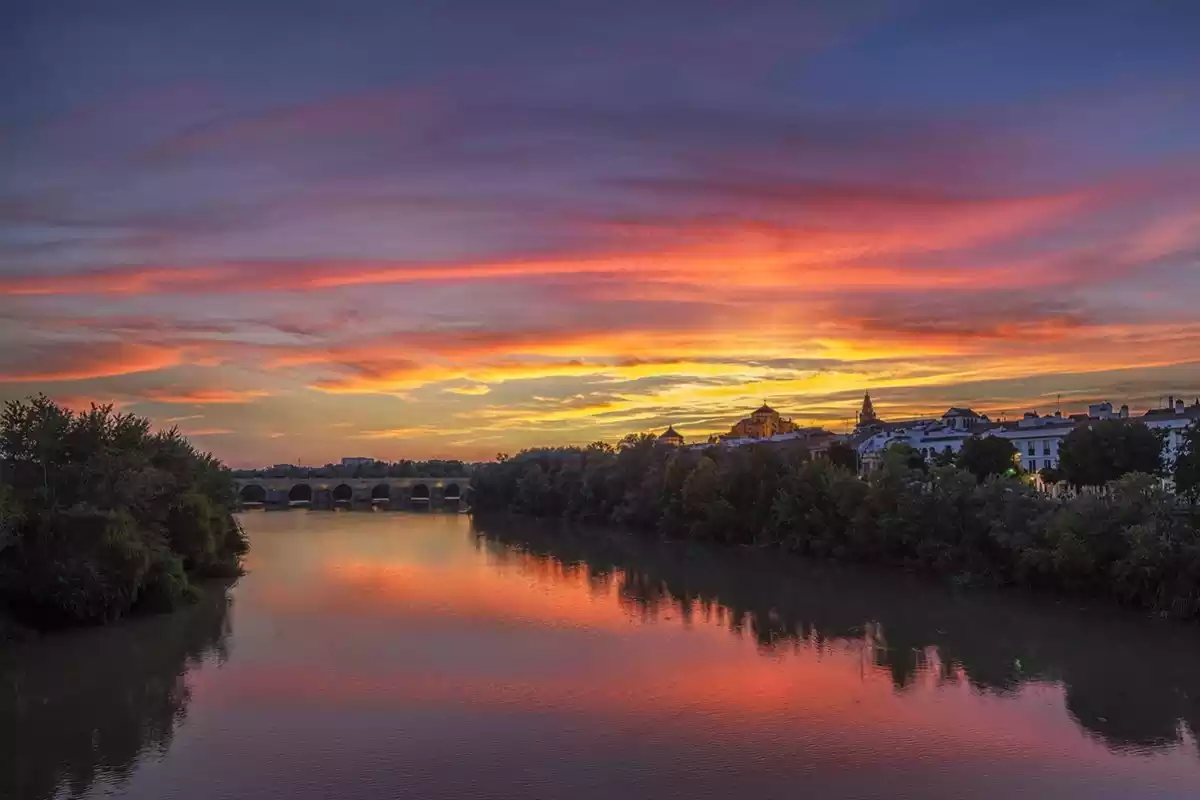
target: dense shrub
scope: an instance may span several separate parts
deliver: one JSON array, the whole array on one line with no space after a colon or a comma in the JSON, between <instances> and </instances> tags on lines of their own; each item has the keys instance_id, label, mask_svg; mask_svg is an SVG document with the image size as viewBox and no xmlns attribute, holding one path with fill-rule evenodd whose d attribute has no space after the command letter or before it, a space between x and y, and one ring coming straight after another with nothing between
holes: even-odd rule
<instances>
[{"instance_id":1,"label":"dense shrub","mask_svg":"<svg viewBox=\"0 0 1200 800\"><path fill-rule=\"evenodd\" d=\"M192 594L189 578L236 574L248 545L234 517L235 489L229 472L213 457L198 452L175 430L151 433L148 420L100 406L76 415L41 397L24 402L8 402L0 419L0 600L38 625L111 621L138 607L158 609L173 608Z\"/></svg>"},{"instance_id":2,"label":"dense shrub","mask_svg":"<svg viewBox=\"0 0 1200 800\"><path fill-rule=\"evenodd\" d=\"M645 437L628 437L616 450L602 446L528 451L476 469L472 481L475 508L607 522L666 535L722 543L768 545L811 556L890 564L951 577L960 582L994 585L1016 584L1104 597L1181 616L1200 616L1200 514L1186 499L1165 493L1157 477L1134 473L1109 483L1106 490L1055 500L1015 476L989 475L991 468L969 471L951 466L915 467L904 450L886 454L881 467L865 480L826 458L809 459L805 450L766 446L681 451ZM1007 451L992 460L1012 464Z\"/></svg>"}]
</instances>

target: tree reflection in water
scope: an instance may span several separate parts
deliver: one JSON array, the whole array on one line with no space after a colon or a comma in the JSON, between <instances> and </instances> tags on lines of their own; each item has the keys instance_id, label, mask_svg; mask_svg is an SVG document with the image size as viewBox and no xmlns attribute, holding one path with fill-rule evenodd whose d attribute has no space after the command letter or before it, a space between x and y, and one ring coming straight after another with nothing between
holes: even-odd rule
<instances>
[{"instance_id":1,"label":"tree reflection in water","mask_svg":"<svg viewBox=\"0 0 1200 800\"><path fill-rule=\"evenodd\" d=\"M97 781L120 785L129 779L141 755L150 750L166 753L177 724L184 720L190 697L186 672L208 658L225 661L230 601L225 587L206 587L198 603L172 614L128 621L118 625L51 636L0 655L0 730L6 733L0 752L0 798L78 797L87 793Z\"/></svg>"},{"instance_id":2,"label":"tree reflection in water","mask_svg":"<svg viewBox=\"0 0 1200 800\"><path fill-rule=\"evenodd\" d=\"M1148 619L1104 604L1094 609L1016 593L960 592L889 572L791 560L778 554L653 541L619 533L574 531L525 521L476 519L475 526L481 542L497 559L545 558L588 570L588 579L600 585L617 581L620 598L650 616L669 613L687 622L697 612L726 621L732 631L753 636L763 651L839 640L860 642L876 666L889 672L896 690L905 691L919 675L933 673L940 682L967 681L976 691L1004 695L1033 682L1058 682L1064 685L1067 710L1085 731L1115 750L1155 750L1178 744L1185 733L1200 734L1200 632L1194 626Z\"/></svg>"}]
</instances>

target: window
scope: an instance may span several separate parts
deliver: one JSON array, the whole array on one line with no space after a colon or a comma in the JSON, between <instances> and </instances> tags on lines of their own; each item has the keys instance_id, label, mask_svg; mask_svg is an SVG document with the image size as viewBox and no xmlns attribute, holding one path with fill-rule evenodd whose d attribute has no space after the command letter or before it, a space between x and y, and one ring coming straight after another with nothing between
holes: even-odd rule
<instances>
[{"instance_id":1,"label":"window","mask_svg":"<svg viewBox=\"0 0 1200 800\"><path fill-rule=\"evenodd\" d=\"M1035 443L1033 441L1029 441L1027 448L1027 452L1029 456L1034 456L1036 453Z\"/></svg>"},{"instance_id":2,"label":"window","mask_svg":"<svg viewBox=\"0 0 1200 800\"><path fill-rule=\"evenodd\" d=\"M1050 439L1043 442L1043 455L1047 456L1051 455L1051 443Z\"/></svg>"}]
</instances>

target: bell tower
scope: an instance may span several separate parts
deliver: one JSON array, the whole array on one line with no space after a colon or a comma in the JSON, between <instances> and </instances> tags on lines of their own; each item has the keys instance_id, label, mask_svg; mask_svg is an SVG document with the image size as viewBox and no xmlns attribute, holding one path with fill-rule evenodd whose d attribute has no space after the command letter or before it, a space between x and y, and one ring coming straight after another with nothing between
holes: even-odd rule
<instances>
[{"instance_id":1,"label":"bell tower","mask_svg":"<svg viewBox=\"0 0 1200 800\"><path fill-rule=\"evenodd\" d=\"M873 407L869 392L865 392L862 407L859 413L857 427L866 427L877 423L880 421Z\"/></svg>"}]
</instances>

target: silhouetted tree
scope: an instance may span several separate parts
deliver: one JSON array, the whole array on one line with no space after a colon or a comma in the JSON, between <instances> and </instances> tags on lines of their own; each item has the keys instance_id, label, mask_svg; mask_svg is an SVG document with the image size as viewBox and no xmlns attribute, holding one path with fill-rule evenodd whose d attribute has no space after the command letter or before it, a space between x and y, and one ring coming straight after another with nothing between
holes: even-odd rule
<instances>
[{"instance_id":1,"label":"silhouetted tree","mask_svg":"<svg viewBox=\"0 0 1200 800\"><path fill-rule=\"evenodd\" d=\"M1194 501L1200 501L1200 421L1191 424L1181 435L1181 442L1172 467L1172 475L1177 493Z\"/></svg>"},{"instance_id":2,"label":"silhouetted tree","mask_svg":"<svg viewBox=\"0 0 1200 800\"><path fill-rule=\"evenodd\" d=\"M857 472L858 468L858 452L849 442L839 441L832 443L826 451L826 455L830 462L835 465L851 471Z\"/></svg>"},{"instance_id":3,"label":"silhouetted tree","mask_svg":"<svg viewBox=\"0 0 1200 800\"><path fill-rule=\"evenodd\" d=\"M965 441L956 461L958 466L974 475L977 481L981 483L990 476L1007 474L1016 470L1018 462L1018 451L1008 439L992 436L973 436Z\"/></svg>"},{"instance_id":4,"label":"silhouetted tree","mask_svg":"<svg viewBox=\"0 0 1200 800\"><path fill-rule=\"evenodd\" d=\"M472 478L476 511L511 510L534 515L610 522L663 535L727 543L774 545L807 555L899 565L912 570L952 576L958 581L998 585L1021 584L1099 596L1184 617L1200 616L1200 548L1195 547L1197 519L1176 498L1161 491L1152 476L1132 474L1110 484L1108 493L1054 500L1024 482L997 472L1012 468L1012 450L987 445L994 466L979 460L979 474L952 466L928 468L919 452L902 445L885 450L882 466L865 480L823 458L810 460L804 451L765 445L694 450L665 446L648 437L629 437L615 453L601 447L527 450L502 462L479 466Z\"/></svg>"},{"instance_id":5,"label":"silhouetted tree","mask_svg":"<svg viewBox=\"0 0 1200 800\"><path fill-rule=\"evenodd\" d=\"M951 448L947 445L943 450L939 451L933 456L932 461L933 465L939 467L947 467L955 465L957 460L957 456Z\"/></svg>"},{"instance_id":6,"label":"silhouetted tree","mask_svg":"<svg viewBox=\"0 0 1200 800\"><path fill-rule=\"evenodd\" d=\"M1162 471L1163 437L1143 424L1121 419L1101 421L1074 429L1065 438L1060 448L1059 465L1066 481L1075 486L1100 486L1133 472L1160 475Z\"/></svg>"},{"instance_id":7,"label":"silhouetted tree","mask_svg":"<svg viewBox=\"0 0 1200 800\"><path fill-rule=\"evenodd\" d=\"M883 457L884 466L903 467L924 472L928 467L925 457L915 448L905 443L892 443L884 450Z\"/></svg>"},{"instance_id":8,"label":"silhouetted tree","mask_svg":"<svg viewBox=\"0 0 1200 800\"><path fill-rule=\"evenodd\" d=\"M99 405L77 415L41 396L27 401L6 403L0 422L0 597L35 623L96 622L118 618L134 607L174 607L191 594L190 577L237 574L247 544L232 512L237 500L230 472L210 455L197 452L176 429L151 434L149 420Z\"/></svg>"},{"instance_id":9,"label":"silhouetted tree","mask_svg":"<svg viewBox=\"0 0 1200 800\"><path fill-rule=\"evenodd\" d=\"M1051 485L1066 481L1065 475L1062 469L1058 467L1044 467L1038 473L1043 483Z\"/></svg>"}]
</instances>

